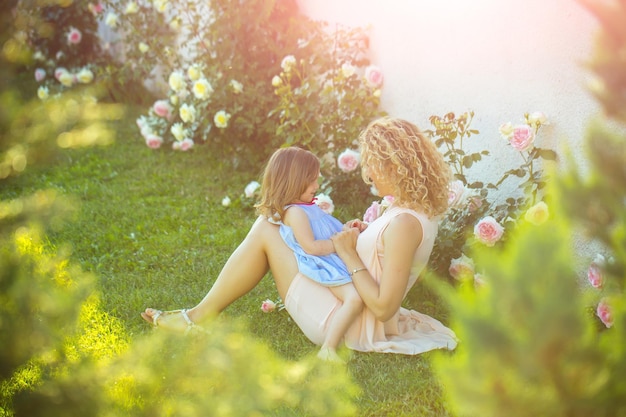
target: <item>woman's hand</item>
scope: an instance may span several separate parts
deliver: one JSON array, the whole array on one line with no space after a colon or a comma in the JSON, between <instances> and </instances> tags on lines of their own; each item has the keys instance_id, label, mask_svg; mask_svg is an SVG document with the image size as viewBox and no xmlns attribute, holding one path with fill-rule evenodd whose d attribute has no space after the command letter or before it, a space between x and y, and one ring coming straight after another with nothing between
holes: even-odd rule
<instances>
[{"instance_id":1,"label":"woman's hand","mask_svg":"<svg viewBox=\"0 0 626 417\"><path fill-rule=\"evenodd\" d=\"M355 254L356 252L356 245L358 237L360 233L359 229L356 227L352 227L337 233L331 237L331 239L334 245L336 253L341 257L348 255Z\"/></svg>"},{"instance_id":2,"label":"woman's hand","mask_svg":"<svg viewBox=\"0 0 626 417\"><path fill-rule=\"evenodd\" d=\"M359 232L362 232L367 228L368 224L361 221L361 220L357 219L353 219L345 223L343 230L348 230L352 228L355 228L359 230Z\"/></svg>"}]
</instances>

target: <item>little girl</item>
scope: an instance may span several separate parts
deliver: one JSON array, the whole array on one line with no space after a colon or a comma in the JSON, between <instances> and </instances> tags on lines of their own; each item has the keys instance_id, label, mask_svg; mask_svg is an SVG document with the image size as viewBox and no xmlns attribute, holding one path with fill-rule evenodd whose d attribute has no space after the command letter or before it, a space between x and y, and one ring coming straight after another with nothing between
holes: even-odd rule
<instances>
[{"instance_id":1,"label":"little girl","mask_svg":"<svg viewBox=\"0 0 626 417\"><path fill-rule=\"evenodd\" d=\"M342 362L336 350L348 328L363 309L363 303L352 282L351 275L360 270L349 272L343 261L336 255L334 245L329 237L342 230L343 226L340 221L325 212L314 202L315 194L319 188L320 164L319 159L309 151L295 147L280 149L273 154L265 168L261 188L261 198L256 207L258 212L274 222L280 225L280 234L285 242L294 252L298 265L299 272L320 284L328 286L342 304L330 325L325 339L318 356L325 360Z\"/></svg>"}]
</instances>

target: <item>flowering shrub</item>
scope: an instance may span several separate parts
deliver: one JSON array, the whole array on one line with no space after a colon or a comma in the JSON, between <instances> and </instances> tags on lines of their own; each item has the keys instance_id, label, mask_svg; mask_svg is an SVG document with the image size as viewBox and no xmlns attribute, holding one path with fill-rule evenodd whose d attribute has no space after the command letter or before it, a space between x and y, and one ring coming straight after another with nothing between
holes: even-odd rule
<instances>
[{"instance_id":1,"label":"flowering shrub","mask_svg":"<svg viewBox=\"0 0 626 417\"><path fill-rule=\"evenodd\" d=\"M322 157L322 174L326 180L321 189L328 194L335 188L343 191L337 197L340 204L350 202L342 199L365 197L370 193L360 179L360 170L356 169L359 162L356 138L370 121L385 114L379 107L383 76L381 69L369 63L367 56L368 38L362 29L349 29L337 26L329 37L327 28L321 24L314 27L299 41L297 49L282 59L280 72L274 75L272 84L279 101L269 115L279 124L275 132L284 145L295 145L303 147Z\"/></svg>"},{"instance_id":2,"label":"flowering shrub","mask_svg":"<svg viewBox=\"0 0 626 417\"><path fill-rule=\"evenodd\" d=\"M540 160L555 160L557 155L554 151L540 148L536 146L537 133L542 126L548 124L547 118L540 112L525 115L523 124L514 125L509 122L502 124L499 129L500 135L520 154L522 161L519 167L505 171L496 184L479 181L470 181L468 172L479 163L490 153L486 150L472 153L465 152L464 145L473 136L480 133L470 127L475 113L467 112L457 116L453 112L442 116L431 116L430 121L433 128L425 131L435 142L442 152L452 169L454 177L449 186L449 207L440 224L439 232L430 260L430 267L441 276L451 275L450 267L453 259L464 259L468 253L471 257L471 247L475 244L493 246L506 241L506 230L514 228L520 219L538 226L547 220L549 213L547 204L542 201L542 191L546 183L542 169L538 166ZM517 177L520 196L509 196L502 204L490 197L489 192L496 189L510 177Z\"/></svg>"}]
</instances>

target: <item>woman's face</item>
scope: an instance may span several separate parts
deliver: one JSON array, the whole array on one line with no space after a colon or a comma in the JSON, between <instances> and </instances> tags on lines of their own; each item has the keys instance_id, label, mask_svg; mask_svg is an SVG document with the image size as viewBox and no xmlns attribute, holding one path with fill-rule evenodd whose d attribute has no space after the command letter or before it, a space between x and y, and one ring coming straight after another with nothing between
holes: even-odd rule
<instances>
[{"instance_id":1,"label":"woman's face","mask_svg":"<svg viewBox=\"0 0 626 417\"><path fill-rule=\"evenodd\" d=\"M381 175L376 173L375 171L368 167L363 167L363 176L371 179L374 186L378 192L379 196L393 195L393 188L389 186L388 182Z\"/></svg>"}]
</instances>

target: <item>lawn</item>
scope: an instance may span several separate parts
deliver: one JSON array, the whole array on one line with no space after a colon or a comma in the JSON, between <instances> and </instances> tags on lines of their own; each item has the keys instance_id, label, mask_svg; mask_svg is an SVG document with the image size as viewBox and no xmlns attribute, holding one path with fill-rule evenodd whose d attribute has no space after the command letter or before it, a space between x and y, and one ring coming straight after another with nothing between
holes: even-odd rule
<instances>
[{"instance_id":1,"label":"lawn","mask_svg":"<svg viewBox=\"0 0 626 417\"><path fill-rule=\"evenodd\" d=\"M5 182L0 194L2 200L29 194L39 189L53 189L74 200L77 210L73 219L48 234L50 247L71 251L70 260L95 276L103 310L120 322L130 338L138 338L153 331L138 314L147 306L170 309L192 306L199 301L209 288L229 255L243 238L255 217L254 210L246 205L225 207L220 203L225 195L235 200L241 195L246 184L258 179L265 155L257 155L251 158L224 156L217 146L205 144L187 152L175 152L168 149L153 150L146 147L130 118L119 123L117 142L109 146L63 151L51 165L29 169L20 177ZM360 416L449 416L442 393L443 389L433 374L429 358L434 355L451 353L435 352L413 357L401 355L354 353L346 368L361 390L355 401ZM279 298L269 274L253 291L230 306L219 319L224 322L244 322L252 335L286 360L298 360L316 351L316 347L306 339L284 311L267 314L260 310L262 300ZM403 304L446 321L447 313L437 297L425 284L417 283ZM334 214L342 220L360 216L372 200L355 202L353 206L337 208Z\"/></svg>"}]
</instances>

